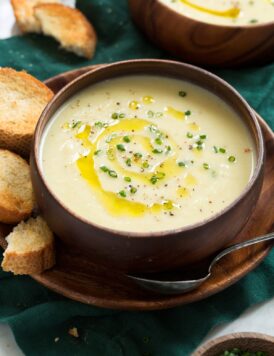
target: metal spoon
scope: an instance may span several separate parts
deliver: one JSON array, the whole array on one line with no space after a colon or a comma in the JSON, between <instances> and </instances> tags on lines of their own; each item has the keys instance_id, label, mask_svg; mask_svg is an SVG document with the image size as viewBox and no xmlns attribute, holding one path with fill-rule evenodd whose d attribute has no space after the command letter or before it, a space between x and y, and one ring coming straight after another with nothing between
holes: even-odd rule
<instances>
[{"instance_id":1,"label":"metal spoon","mask_svg":"<svg viewBox=\"0 0 274 356\"><path fill-rule=\"evenodd\" d=\"M188 292L197 288L208 279L211 277L212 271L213 266L222 258L227 255L237 250L260 243L272 240L274 239L274 231L272 233L250 240L230 246L218 254L212 261L207 269L208 273L203 277L197 279L183 280L160 280L140 277L132 275L128 275L129 278L133 280L142 287L153 291L158 293L165 294L180 294Z\"/></svg>"}]
</instances>

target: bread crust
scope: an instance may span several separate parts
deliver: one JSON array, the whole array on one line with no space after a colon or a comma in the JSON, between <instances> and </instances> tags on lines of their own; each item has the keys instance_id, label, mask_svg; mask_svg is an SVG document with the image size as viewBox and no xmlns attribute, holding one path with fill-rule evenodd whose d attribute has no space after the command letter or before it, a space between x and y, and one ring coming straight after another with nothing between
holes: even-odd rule
<instances>
[{"instance_id":1,"label":"bread crust","mask_svg":"<svg viewBox=\"0 0 274 356\"><path fill-rule=\"evenodd\" d=\"M51 268L55 263L55 254L54 237L52 232L42 217L38 216L36 219L31 218L25 222L22 222L16 226L10 234L6 237L7 245L3 255L2 267L4 271L11 272L15 274L37 274L41 273L45 270Z\"/></svg>"},{"instance_id":2,"label":"bread crust","mask_svg":"<svg viewBox=\"0 0 274 356\"><path fill-rule=\"evenodd\" d=\"M56 3L49 3L47 4L41 4L34 7L34 14L41 24L42 32L45 34L52 36L61 43L61 47L76 54L91 59L94 53L97 41L97 35L92 25L82 13L77 9ZM47 24L50 20L50 26Z\"/></svg>"},{"instance_id":3,"label":"bread crust","mask_svg":"<svg viewBox=\"0 0 274 356\"><path fill-rule=\"evenodd\" d=\"M0 221L4 223L16 223L30 216L34 206L34 194L30 179L30 169L28 163L22 158L16 154L9 151L0 149L0 167L5 165L5 173L1 168L0 175ZM20 196L17 193L17 185L21 183L25 193ZM24 176L24 181L20 182L14 181L17 179L22 179ZM11 178L5 177L9 173Z\"/></svg>"},{"instance_id":4,"label":"bread crust","mask_svg":"<svg viewBox=\"0 0 274 356\"><path fill-rule=\"evenodd\" d=\"M0 148L3 148L11 150L25 157L29 155L30 151L31 143L36 124L44 108L53 96L53 92L44 84L29 74L23 71L19 72L11 68L0 68Z\"/></svg>"},{"instance_id":5,"label":"bread crust","mask_svg":"<svg viewBox=\"0 0 274 356\"><path fill-rule=\"evenodd\" d=\"M4 252L4 259L2 265L3 270L7 272L11 272L16 275L20 275L27 274L32 275L39 274L48 269L52 267L55 263L55 253L54 244L52 243L45 246L42 250L32 251L27 253L21 254L15 252L11 252L5 255Z\"/></svg>"},{"instance_id":6,"label":"bread crust","mask_svg":"<svg viewBox=\"0 0 274 356\"><path fill-rule=\"evenodd\" d=\"M58 4L59 0L11 0L11 3L16 20L17 23L20 29L23 33L31 32L40 33L41 31L41 26L38 20L35 18L33 9L35 5L42 3L48 3L53 2Z\"/></svg>"}]
</instances>

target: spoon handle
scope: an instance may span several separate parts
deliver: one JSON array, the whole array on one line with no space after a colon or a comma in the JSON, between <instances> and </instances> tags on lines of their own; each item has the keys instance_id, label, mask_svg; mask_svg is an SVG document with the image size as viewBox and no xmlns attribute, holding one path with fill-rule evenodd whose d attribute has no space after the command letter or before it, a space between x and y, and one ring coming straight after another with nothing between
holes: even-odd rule
<instances>
[{"instance_id":1,"label":"spoon handle","mask_svg":"<svg viewBox=\"0 0 274 356\"><path fill-rule=\"evenodd\" d=\"M237 250L250 246L263 242L274 240L274 232L273 232L266 235L261 236L254 239L245 241L241 243L236 244L229 247L221 252L215 257L210 266L210 270L212 266L223 257L228 254Z\"/></svg>"}]
</instances>

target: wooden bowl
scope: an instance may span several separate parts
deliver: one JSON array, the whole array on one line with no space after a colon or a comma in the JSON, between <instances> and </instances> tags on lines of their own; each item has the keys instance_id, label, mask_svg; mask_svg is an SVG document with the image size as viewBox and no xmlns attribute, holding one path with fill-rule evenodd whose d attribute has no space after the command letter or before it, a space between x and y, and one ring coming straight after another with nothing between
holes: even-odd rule
<instances>
[{"instance_id":1,"label":"wooden bowl","mask_svg":"<svg viewBox=\"0 0 274 356\"><path fill-rule=\"evenodd\" d=\"M74 80L58 93L48 105L41 116L36 129L31 157L31 168L33 185L37 201L42 213L54 232L66 243L88 255L96 264L103 264L116 269L133 272L142 272L167 270L198 261L209 256L232 241L245 224L254 208L260 193L263 179L264 157L264 146L261 130L253 111L239 94L228 84L216 76L206 71L193 66L172 61L150 60L130 60L132 61L118 62L89 72ZM154 233L142 233L124 232L102 227L81 218L61 203L48 186L39 162L39 149L43 132L48 122L59 107L70 97L86 87L110 78L130 74L149 74L186 80L194 83L216 94L236 110L245 122L253 138L257 152L257 160L253 176L242 194L231 204L226 208L212 217L199 223L183 228Z\"/></svg>"},{"instance_id":2,"label":"wooden bowl","mask_svg":"<svg viewBox=\"0 0 274 356\"><path fill-rule=\"evenodd\" d=\"M243 332L241 333L234 333L223 336L209 341L204 344L197 349L191 356L220 356L222 352L226 350L230 350L234 348L238 348L242 350L247 350L251 352L261 351L265 352L269 356L274 355L274 337L259 333L255 333Z\"/></svg>"},{"instance_id":3,"label":"wooden bowl","mask_svg":"<svg viewBox=\"0 0 274 356\"><path fill-rule=\"evenodd\" d=\"M134 21L141 30L158 46L184 61L204 66L227 67L235 67L247 64L260 64L274 60L274 22L249 26L237 26L219 25L202 22L192 18L183 15L175 11L158 0L129 0L129 7Z\"/></svg>"}]
</instances>

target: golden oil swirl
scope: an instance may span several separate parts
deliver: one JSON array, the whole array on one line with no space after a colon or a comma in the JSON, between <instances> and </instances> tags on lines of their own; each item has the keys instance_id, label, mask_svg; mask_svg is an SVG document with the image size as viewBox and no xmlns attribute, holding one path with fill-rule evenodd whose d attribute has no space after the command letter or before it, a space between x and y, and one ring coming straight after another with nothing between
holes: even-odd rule
<instances>
[{"instance_id":1,"label":"golden oil swirl","mask_svg":"<svg viewBox=\"0 0 274 356\"><path fill-rule=\"evenodd\" d=\"M74 137L80 140L83 147L89 151L88 156L81 156L77 161L77 166L82 176L92 187L99 200L112 215L116 215L139 216L147 212L157 213L163 210L170 210L176 208L176 204L167 199L162 199L161 203L146 204L121 197L115 192L104 190L98 175L99 170L95 163L96 152L101 151L100 145L104 144L104 150L111 165L111 169L115 171L119 177L130 176L134 182L139 182L143 184L150 184L153 176L162 181L158 184L164 184L171 176L175 176L180 174L182 170L176 163L178 145L169 138L167 139L169 150L161 155L161 159L155 163L150 165L150 169L139 171L146 158L133 159L132 166L130 168L121 163L117 146L126 144L123 140L126 134L129 140L133 140L141 146L143 152L147 152L147 156L152 156L153 149L156 145L152 142L156 139L148 133L149 129L159 132L157 127L149 121L139 118L124 119L107 127L103 127L101 131L93 141L90 138L90 134L93 128L89 125L84 125ZM176 116L180 115L173 109L172 114ZM165 135L162 131L161 135Z\"/></svg>"},{"instance_id":2,"label":"golden oil swirl","mask_svg":"<svg viewBox=\"0 0 274 356\"><path fill-rule=\"evenodd\" d=\"M239 16L240 12L240 8L235 6L228 9L222 11L218 10L211 9L195 4L191 1L187 0L180 0L182 3L199 11L213 15L221 17L233 18L237 18Z\"/></svg>"}]
</instances>

